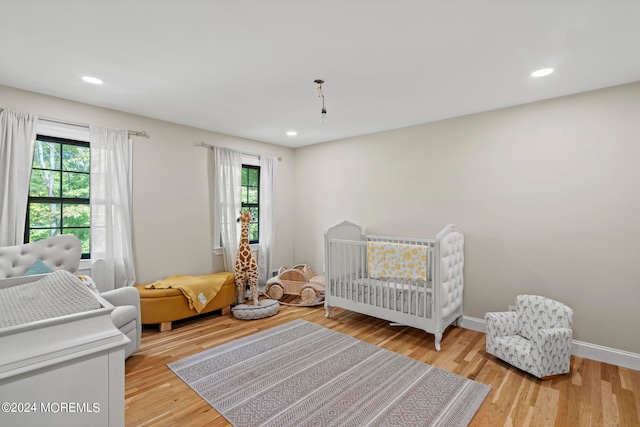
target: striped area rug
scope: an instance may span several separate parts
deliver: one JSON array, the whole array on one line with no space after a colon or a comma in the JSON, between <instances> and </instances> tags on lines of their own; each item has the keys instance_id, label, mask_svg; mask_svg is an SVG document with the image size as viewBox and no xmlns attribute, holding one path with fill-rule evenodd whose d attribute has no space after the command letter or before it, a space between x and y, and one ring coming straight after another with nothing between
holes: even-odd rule
<instances>
[{"instance_id":1,"label":"striped area rug","mask_svg":"<svg viewBox=\"0 0 640 427\"><path fill-rule=\"evenodd\" d=\"M169 364L169 368L232 424L237 427L276 426L467 426L490 390L487 386L303 320L296 320L208 350Z\"/></svg>"}]
</instances>

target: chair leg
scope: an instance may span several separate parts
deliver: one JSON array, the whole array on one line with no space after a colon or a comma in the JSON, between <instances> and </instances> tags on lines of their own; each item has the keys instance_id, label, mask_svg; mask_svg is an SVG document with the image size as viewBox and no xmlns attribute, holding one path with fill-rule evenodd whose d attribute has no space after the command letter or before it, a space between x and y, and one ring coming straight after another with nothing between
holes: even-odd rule
<instances>
[{"instance_id":1,"label":"chair leg","mask_svg":"<svg viewBox=\"0 0 640 427\"><path fill-rule=\"evenodd\" d=\"M170 321L166 322L161 322L159 325L159 331L162 332L170 331L172 328L172 322Z\"/></svg>"}]
</instances>

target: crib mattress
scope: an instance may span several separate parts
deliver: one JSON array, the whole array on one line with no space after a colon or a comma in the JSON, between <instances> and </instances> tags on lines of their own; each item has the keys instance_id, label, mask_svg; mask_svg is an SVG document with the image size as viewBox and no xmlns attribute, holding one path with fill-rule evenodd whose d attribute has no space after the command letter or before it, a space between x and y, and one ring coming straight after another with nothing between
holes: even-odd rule
<instances>
[{"instance_id":1,"label":"crib mattress","mask_svg":"<svg viewBox=\"0 0 640 427\"><path fill-rule=\"evenodd\" d=\"M350 301L397 311L419 317L432 318L433 308L432 290L430 282L421 282L399 283L386 280L370 278L358 278L360 279L335 281L331 283L331 295L350 300Z\"/></svg>"}]
</instances>

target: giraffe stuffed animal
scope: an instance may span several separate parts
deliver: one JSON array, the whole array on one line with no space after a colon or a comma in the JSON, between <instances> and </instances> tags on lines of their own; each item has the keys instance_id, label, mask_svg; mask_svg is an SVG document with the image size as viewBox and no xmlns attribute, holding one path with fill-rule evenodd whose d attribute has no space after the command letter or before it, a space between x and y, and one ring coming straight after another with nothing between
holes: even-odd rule
<instances>
[{"instance_id":1,"label":"giraffe stuffed animal","mask_svg":"<svg viewBox=\"0 0 640 427\"><path fill-rule=\"evenodd\" d=\"M248 234L249 224L251 220L251 213L248 211L241 211L239 220L241 223L241 236L240 243L235 263L235 279L237 298L237 303L240 304L244 303L245 297L245 291L247 283L250 285L253 301L253 305L258 306L258 279L259 273L256 261L252 254L249 243Z\"/></svg>"}]
</instances>

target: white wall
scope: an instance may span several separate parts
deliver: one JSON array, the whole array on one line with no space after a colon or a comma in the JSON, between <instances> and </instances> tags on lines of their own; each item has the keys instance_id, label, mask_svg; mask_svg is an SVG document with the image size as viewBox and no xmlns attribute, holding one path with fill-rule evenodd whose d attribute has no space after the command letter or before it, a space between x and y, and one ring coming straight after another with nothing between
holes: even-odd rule
<instances>
[{"instance_id":1,"label":"white wall","mask_svg":"<svg viewBox=\"0 0 640 427\"><path fill-rule=\"evenodd\" d=\"M295 155L296 205L305 207L295 218L295 263L308 263L323 269L323 230L345 219L361 224L367 233L407 236L433 237L445 223L454 222L466 233L464 315L483 319L485 311L504 311L519 293L541 294L561 301L574 308L574 339L640 354L640 340L637 329L640 324L640 190L640 82L593 92L297 149Z\"/></svg>"},{"instance_id":2,"label":"white wall","mask_svg":"<svg viewBox=\"0 0 640 427\"><path fill-rule=\"evenodd\" d=\"M11 109L74 122L100 125L133 130L148 131L150 139L133 137L133 176L134 248L137 283L147 283L175 274L204 274L223 270L222 257L212 255L207 179L207 149L193 145L201 142L238 149L246 152L284 158L278 163L276 209L274 269L283 264L291 265L293 260L293 229L289 226L293 221L293 193L292 188L293 150L285 147L239 138L89 105L7 87L0 85L0 106Z\"/></svg>"}]
</instances>

